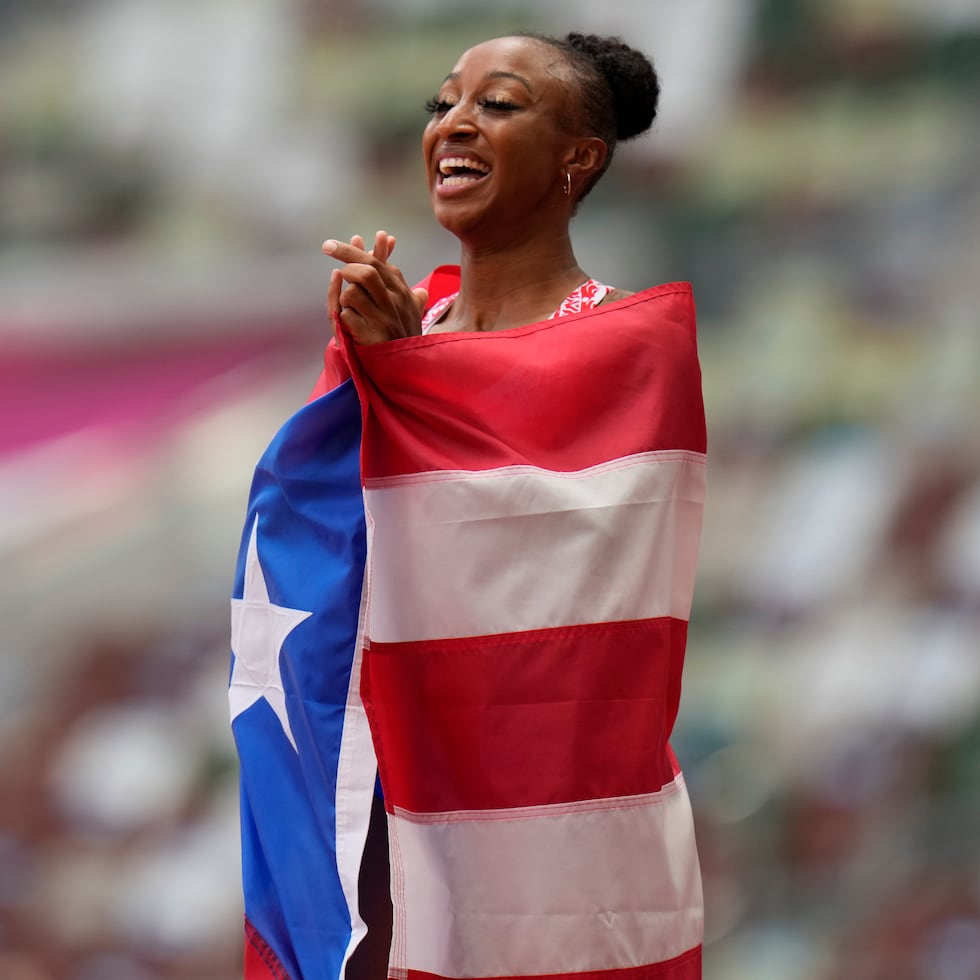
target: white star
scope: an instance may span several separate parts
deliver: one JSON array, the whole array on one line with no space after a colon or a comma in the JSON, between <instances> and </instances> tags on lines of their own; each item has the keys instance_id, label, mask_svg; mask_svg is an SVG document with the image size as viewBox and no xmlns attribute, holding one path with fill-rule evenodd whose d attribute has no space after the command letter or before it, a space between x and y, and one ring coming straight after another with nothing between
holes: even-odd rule
<instances>
[{"instance_id":1,"label":"white star","mask_svg":"<svg viewBox=\"0 0 980 980\"><path fill-rule=\"evenodd\" d=\"M311 616L311 612L272 605L257 550L258 515L255 516L247 552L242 599L231 599L231 644L235 659L228 693L232 720L263 697L272 708L293 748L297 749L287 714L280 667L280 654L284 640L297 625Z\"/></svg>"}]
</instances>

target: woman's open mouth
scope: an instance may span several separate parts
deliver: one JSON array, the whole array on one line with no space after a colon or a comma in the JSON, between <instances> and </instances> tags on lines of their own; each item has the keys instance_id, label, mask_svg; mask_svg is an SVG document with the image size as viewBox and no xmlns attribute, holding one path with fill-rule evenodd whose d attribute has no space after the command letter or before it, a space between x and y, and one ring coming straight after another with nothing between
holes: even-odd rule
<instances>
[{"instance_id":1,"label":"woman's open mouth","mask_svg":"<svg viewBox=\"0 0 980 980\"><path fill-rule=\"evenodd\" d=\"M442 187L452 187L475 183L481 180L490 173L490 167L474 158L458 156L456 157L447 157L440 160L438 166L438 184Z\"/></svg>"}]
</instances>

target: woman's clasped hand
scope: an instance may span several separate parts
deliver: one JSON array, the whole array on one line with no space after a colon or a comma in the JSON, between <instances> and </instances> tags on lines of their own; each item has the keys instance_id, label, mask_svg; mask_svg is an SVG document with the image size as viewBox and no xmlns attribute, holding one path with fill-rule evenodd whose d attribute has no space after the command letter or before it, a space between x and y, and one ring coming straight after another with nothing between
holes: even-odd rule
<instances>
[{"instance_id":1,"label":"woman's clasped hand","mask_svg":"<svg viewBox=\"0 0 980 980\"><path fill-rule=\"evenodd\" d=\"M363 237L355 234L348 243L331 239L324 242L322 248L325 254L343 263L342 268L331 270L326 305L332 322L346 331L356 343L363 345L420 335L421 321L428 295L424 288L411 288L399 268L388 262L397 240L382 229L376 233L373 249L367 251Z\"/></svg>"}]
</instances>

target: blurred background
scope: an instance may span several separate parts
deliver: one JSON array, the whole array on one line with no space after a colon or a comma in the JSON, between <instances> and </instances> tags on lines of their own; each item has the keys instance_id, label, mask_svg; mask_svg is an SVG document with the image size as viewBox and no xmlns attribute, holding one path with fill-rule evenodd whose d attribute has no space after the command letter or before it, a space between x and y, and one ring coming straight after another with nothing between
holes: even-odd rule
<instances>
[{"instance_id":1,"label":"blurred background","mask_svg":"<svg viewBox=\"0 0 980 980\"><path fill-rule=\"evenodd\" d=\"M6 980L230 980L242 974L236 772L227 718L228 600L251 470L266 442L312 387L326 335L323 239L392 230L408 278L455 258L453 242L430 220L418 147L424 103L465 47L513 29L615 33L651 53L663 78L663 110L653 133L622 150L573 225L580 263L597 277L631 289L681 278L696 285L710 442L710 495L676 747L687 772L698 824L707 905L706 980L978 980L980 966L980 0L608 0L594 5L418 0L1 0L0 26L0 976Z\"/></svg>"}]
</instances>

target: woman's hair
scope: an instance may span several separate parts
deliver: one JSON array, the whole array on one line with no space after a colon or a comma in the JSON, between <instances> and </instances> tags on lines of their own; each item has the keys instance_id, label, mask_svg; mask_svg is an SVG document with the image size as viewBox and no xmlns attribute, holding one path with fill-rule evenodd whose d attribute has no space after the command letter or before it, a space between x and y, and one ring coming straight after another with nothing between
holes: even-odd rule
<instances>
[{"instance_id":1,"label":"woman's hair","mask_svg":"<svg viewBox=\"0 0 980 980\"><path fill-rule=\"evenodd\" d=\"M621 38L571 32L562 38L533 33L523 35L546 43L561 52L572 71L579 88L578 97L569 108L568 126L598 136L606 142L608 150L604 164L584 189L580 199L591 189L610 163L617 141L630 139L647 131L655 120L660 90L659 81L651 61L641 52L629 46Z\"/></svg>"}]
</instances>

